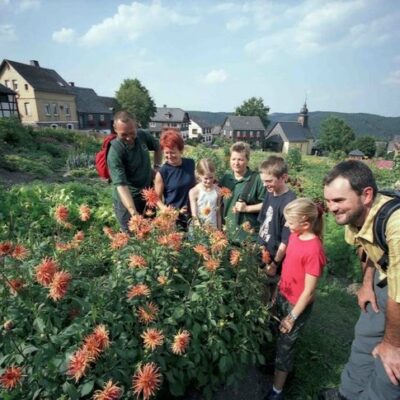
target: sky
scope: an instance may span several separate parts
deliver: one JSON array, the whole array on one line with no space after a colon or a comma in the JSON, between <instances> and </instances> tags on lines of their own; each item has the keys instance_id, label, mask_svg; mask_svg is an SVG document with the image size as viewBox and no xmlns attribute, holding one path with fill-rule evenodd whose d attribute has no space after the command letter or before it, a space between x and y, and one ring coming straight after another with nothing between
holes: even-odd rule
<instances>
[{"instance_id":1,"label":"sky","mask_svg":"<svg viewBox=\"0 0 400 400\"><path fill-rule=\"evenodd\" d=\"M252 96L261 97L272 112L298 112L306 99L309 111L363 112L388 116L400 116L400 2L396 0L254 0L245 1L187 0L126 1L118 0L0 0L0 58L26 63L37 59L42 67L54 69L67 81L74 81L76 86L93 88L99 95L114 96L124 79L139 79L147 89L158 107L165 105L190 110L230 112Z\"/></svg>"}]
</instances>

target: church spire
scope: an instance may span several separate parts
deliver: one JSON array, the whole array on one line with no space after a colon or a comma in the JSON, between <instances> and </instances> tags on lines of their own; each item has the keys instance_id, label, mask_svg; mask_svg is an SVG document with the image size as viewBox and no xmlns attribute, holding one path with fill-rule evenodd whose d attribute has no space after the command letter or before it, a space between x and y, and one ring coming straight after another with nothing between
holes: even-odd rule
<instances>
[{"instance_id":1,"label":"church spire","mask_svg":"<svg viewBox=\"0 0 400 400\"><path fill-rule=\"evenodd\" d=\"M298 122L302 127L307 128L308 128L308 111L306 101L305 101L303 106L300 111L298 118Z\"/></svg>"}]
</instances>

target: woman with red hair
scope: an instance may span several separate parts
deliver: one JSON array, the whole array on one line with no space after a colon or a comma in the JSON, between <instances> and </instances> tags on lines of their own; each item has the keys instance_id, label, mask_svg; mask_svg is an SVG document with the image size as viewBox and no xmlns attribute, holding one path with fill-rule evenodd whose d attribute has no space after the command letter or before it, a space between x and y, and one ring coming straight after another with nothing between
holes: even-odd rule
<instances>
[{"instance_id":1,"label":"woman with red hair","mask_svg":"<svg viewBox=\"0 0 400 400\"><path fill-rule=\"evenodd\" d=\"M165 162L156 174L155 179L155 189L162 200L158 204L160 208L166 206L172 206L180 211L178 222L178 226L187 231L190 215L189 200L189 190L196 185L195 172L195 163L193 159L183 158L184 142L181 135L178 131L172 129L168 129L161 135L160 142L160 146L163 152Z\"/></svg>"}]
</instances>

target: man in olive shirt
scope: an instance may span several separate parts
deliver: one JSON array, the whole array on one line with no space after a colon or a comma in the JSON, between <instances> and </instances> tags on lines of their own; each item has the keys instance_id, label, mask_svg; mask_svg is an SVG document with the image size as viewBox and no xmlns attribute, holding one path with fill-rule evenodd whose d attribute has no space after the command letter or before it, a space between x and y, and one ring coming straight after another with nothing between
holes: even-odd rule
<instances>
[{"instance_id":1,"label":"man in olive shirt","mask_svg":"<svg viewBox=\"0 0 400 400\"><path fill-rule=\"evenodd\" d=\"M142 214L145 207L145 203L141 196L141 189L152 186L152 179L153 173L151 164L149 151L154 151L154 168L158 168L161 158L161 152L158 141L153 136L146 132L137 128L137 124L135 118L129 113L125 111L120 111L115 114L114 119L114 130L117 135L117 139L112 141L107 157L107 163L110 174L113 187L113 198L115 214L123 232L128 232L128 223L131 217L136 214Z\"/></svg>"}]
</instances>

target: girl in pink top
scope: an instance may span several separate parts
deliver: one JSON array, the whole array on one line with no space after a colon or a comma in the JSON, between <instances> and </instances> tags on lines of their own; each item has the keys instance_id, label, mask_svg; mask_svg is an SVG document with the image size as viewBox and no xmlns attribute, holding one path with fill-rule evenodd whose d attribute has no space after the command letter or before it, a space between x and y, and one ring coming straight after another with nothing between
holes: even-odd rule
<instances>
[{"instance_id":1,"label":"girl in pink top","mask_svg":"<svg viewBox=\"0 0 400 400\"><path fill-rule=\"evenodd\" d=\"M279 327L280 332L277 341L274 382L264 400L279 400L284 398L282 392L288 373L293 369L294 351L294 346L300 332L304 326L310 314L318 281L326 262L326 258L321 240L323 226L322 221L323 210L309 199L305 198L298 198L287 205L284 210L286 224L291 232L286 251L286 256L283 263L277 303L277 315L281 321Z\"/></svg>"}]
</instances>

